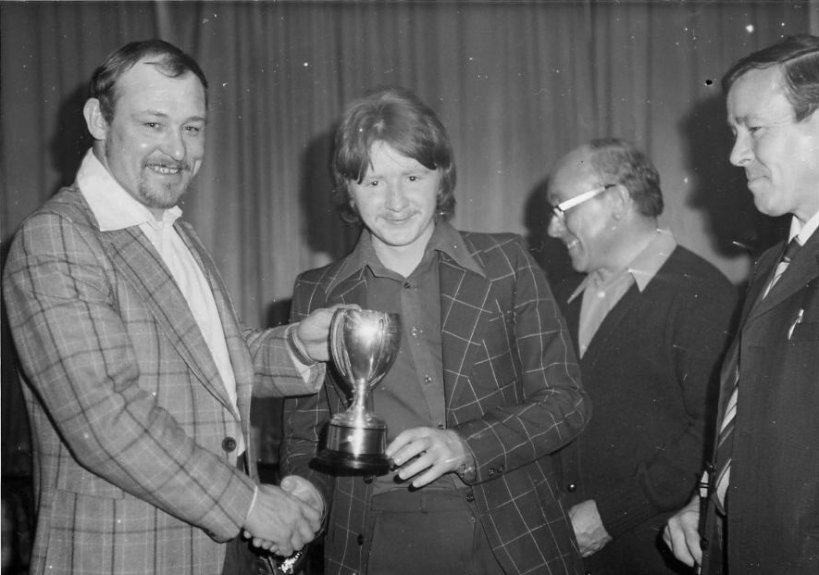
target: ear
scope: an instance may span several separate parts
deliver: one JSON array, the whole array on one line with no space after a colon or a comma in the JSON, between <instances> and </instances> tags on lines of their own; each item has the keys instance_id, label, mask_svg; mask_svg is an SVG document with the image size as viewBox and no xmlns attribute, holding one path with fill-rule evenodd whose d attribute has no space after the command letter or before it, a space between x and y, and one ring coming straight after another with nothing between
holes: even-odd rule
<instances>
[{"instance_id":1,"label":"ear","mask_svg":"<svg viewBox=\"0 0 819 575\"><path fill-rule=\"evenodd\" d=\"M614 218L618 220L624 217L628 212L632 203L632 199L628 190L623 184L618 184L609 192L609 197L612 204L612 213Z\"/></svg>"},{"instance_id":2,"label":"ear","mask_svg":"<svg viewBox=\"0 0 819 575\"><path fill-rule=\"evenodd\" d=\"M95 98L89 98L85 103L83 109L83 113L89 132L95 140L104 140L107 136L109 126L102 113L99 100Z\"/></svg>"}]
</instances>

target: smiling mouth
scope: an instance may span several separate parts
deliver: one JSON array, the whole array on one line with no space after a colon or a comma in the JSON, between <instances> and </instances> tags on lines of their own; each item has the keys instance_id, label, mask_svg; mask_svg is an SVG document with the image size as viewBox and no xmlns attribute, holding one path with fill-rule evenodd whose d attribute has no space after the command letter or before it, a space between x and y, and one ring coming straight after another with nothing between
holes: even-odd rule
<instances>
[{"instance_id":1,"label":"smiling mouth","mask_svg":"<svg viewBox=\"0 0 819 575\"><path fill-rule=\"evenodd\" d=\"M398 225L408 222L413 217L413 213L401 216L392 216L388 215L384 217L387 222Z\"/></svg>"},{"instance_id":2,"label":"smiling mouth","mask_svg":"<svg viewBox=\"0 0 819 575\"><path fill-rule=\"evenodd\" d=\"M185 169L184 166L180 165L171 166L163 164L147 164L147 168L153 172L162 175L166 175L170 176L179 174Z\"/></svg>"}]
</instances>

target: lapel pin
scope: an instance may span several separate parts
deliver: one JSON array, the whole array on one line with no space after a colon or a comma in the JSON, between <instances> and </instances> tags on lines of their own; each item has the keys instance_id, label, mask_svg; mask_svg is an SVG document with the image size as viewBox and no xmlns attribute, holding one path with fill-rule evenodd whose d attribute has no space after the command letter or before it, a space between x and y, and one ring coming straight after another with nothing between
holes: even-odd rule
<instances>
[{"instance_id":1,"label":"lapel pin","mask_svg":"<svg viewBox=\"0 0 819 575\"><path fill-rule=\"evenodd\" d=\"M802 323L804 316L804 308L800 308L796 315L796 316L788 331L787 340L791 340L793 333L795 329L798 324Z\"/></svg>"}]
</instances>

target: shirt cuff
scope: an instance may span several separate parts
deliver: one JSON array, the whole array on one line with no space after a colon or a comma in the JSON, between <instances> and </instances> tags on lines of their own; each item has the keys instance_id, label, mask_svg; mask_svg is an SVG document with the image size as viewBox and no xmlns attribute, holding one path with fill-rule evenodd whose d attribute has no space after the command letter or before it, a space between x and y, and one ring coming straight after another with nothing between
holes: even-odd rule
<instances>
[{"instance_id":1,"label":"shirt cuff","mask_svg":"<svg viewBox=\"0 0 819 575\"><path fill-rule=\"evenodd\" d=\"M245 520L245 524L246 524L254 508L255 504L257 500L259 490L258 485L254 485L254 490L253 495Z\"/></svg>"},{"instance_id":2,"label":"shirt cuff","mask_svg":"<svg viewBox=\"0 0 819 575\"><path fill-rule=\"evenodd\" d=\"M312 359L297 336L298 323L294 323L287 327L286 336L288 352L294 365L302 380L309 383L311 380L311 376L313 368L318 362Z\"/></svg>"}]
</instances>

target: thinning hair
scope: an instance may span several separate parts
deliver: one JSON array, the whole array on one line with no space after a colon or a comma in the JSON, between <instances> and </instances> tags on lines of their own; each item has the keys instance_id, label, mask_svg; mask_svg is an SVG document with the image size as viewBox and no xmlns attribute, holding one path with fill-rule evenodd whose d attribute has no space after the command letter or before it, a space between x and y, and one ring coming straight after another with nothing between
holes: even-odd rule
<instances>
[{"instance_id":1,"label":"thinning hair","mask_svg":"<svg viewBox=\"0 0 819 575\"><path fill-rule=\"evenodd\" d=\"M640 214L647 217L657 217L663 212L664 202L660 185L660 176L654 165L646 155L629 142L618 138L593 139L589 144L592 168L604 184L621 184L627 189Z\"/></svg>"},{"instance_id":2,"label":"thinning hair","mask_svg":"<svg viewBox=\"0 0 819 575\"><path fill-rule=\"evenodd\" d=\"M147 62L169 77L176 78L192 71L200 81L205 91L206 104L208 83L204 73L196 61L192 57L173 45L160 39L152 39L128 43L110 54L102 64L93 73L89 86L89 97L99 99L101 114L108 124L113 120L116 99L116 82L138 62L144 58L155 57L155 61Z\"/></svg>"},{"instance_id":3,"label":"thinning hair","mask_svg":"<svg viewBox=\"0 0 819 575\"><path fill-rule=\"evenodd\" d=\"M795 120L799 122L812 115L819 105L819 37L805 34L788 37L777 43L755 52L739 60L727 71L722 80L723 91L726 95L737 80L751 70L780 66L784 80L786 96L793 108Z\"/></svg>"},{"instance_id":4,"label":"thinning hair","mask_svg":"<svg viewBox=\"0 0 819 575\"><path fill-rule=\"evenodd\" d=\"M335 135L335 146L332 159L333 197L342 219L350 223L360 223L360 217L350 201L350 182L361 183L371 163L371 151L374 143L384 142L403 155L415 160L430 170L440 170L442 176L437 201L437 217L447 219L453 214L455 204L454 191L456 180L456 170L452 148L447 132L435 113L412 92L402 87L381 87L370 91L347 107Z\"/></svg>"}]
</instances>

